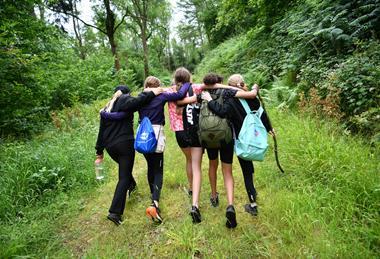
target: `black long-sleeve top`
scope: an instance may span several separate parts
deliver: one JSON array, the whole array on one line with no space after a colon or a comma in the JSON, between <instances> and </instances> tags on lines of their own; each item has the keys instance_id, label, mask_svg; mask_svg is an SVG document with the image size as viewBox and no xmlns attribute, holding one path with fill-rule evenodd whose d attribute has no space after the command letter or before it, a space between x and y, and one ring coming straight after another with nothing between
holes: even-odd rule
<instances>
[{"instance_id":1,"label":"black long-sleeve top","mask_svg":"<svg viewBox=\"0 0 380 259\"><path fill-rule=\"evenodd\" d=\"M215 100L210 101L208 104L209 109L219 116L223 118L227 118L233 125L235 132L236 137L238 137L244 120L247 114L244 108L240 102L238 98L229 98L225 99L223 105L220 104ZM271 126L267 115L265 111L261 114L261 120L265 127L268 132L272 130L272 126ZM254 99L246 99L247 102L251 110L257 110L260 106L260 101L256 98Z\"/></svg>"},{"instance_id":2,"label":"black long-sleeve top","mask_svg":"<svg viewBox=\"0 0 380 259\"><path fill-rule=\"evenodd\" d=\"M98 136L95 148L98 155L103 154L103 149L113 145L118 142L121 142L127 140L134 140L133 121L134 112L153 99L155 96L153 92L141 92L137 97L133 97L128 94L124 94L119 97L115 102L111 111L112 112L117 112L122 111L126 112L126 116L121 120L108 120L100 117L100 125L99 129Z\"/></svg>"}]
</instances>

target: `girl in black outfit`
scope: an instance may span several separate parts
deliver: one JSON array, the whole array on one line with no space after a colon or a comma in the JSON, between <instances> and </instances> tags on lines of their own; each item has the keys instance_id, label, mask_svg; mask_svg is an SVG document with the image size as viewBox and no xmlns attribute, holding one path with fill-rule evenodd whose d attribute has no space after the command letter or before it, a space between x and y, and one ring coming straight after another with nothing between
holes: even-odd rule
<instances>
[{"instance_id":1,"label":"girl in black outfit","mask_svg":"<svg viewBox=\"0 0 380 259\"><path fill-rule=\"evenodd\" d=\"M227 117L233 125L236 137L240 132L243 122L245 118L246 114L245 110L240 102L237 98L227 98L223 105L221 105L216 101L211 99L206 93L201 97L209 101L208 105L210 110L211 110L217 115L221 117ZM245 211L255 216L258 214L258 208L256 202L256 198L257 194L256 190L254 186L253 179L254 167L252 161L248 161L238 158L243 174L244 178L245 186L248 196L250 203L245 205ZM231 76L228 80L228 85L239 88L240 89L247 90L247 87L245 86L243 76L236 74ZM266 112L264 111L261 117L261 119L267 131L272 135L275 133L272 127L269 122ZM246 100L251 110L257 110L260 106L260 101L256 98L254 99ZM258 85L254 85L252 89L258 89Z\"/></svg>"},{"instance_id":2,"label":"girl in black outfit","mask_svg":"<svg viewBox=\"0 0 380 259\"><path fill-rule=\"evenodd\" d=\"M137 98L130 96L130 90L125 86L119 86L115 88L115 92L113 97L101 111L113 112L122 111L126 112L125 117L121 120L108 120L101 117L100 124L96 146L96 159L95 163L100 163L103 159L103 152L105 148L112 159L119 164L119 178L109 212L108 219L112 221L117 225L121 224L121 219L125 206L127 191L131 192L135 188L136 183L132 175L135 154L134 145L133 118L133 113L147 103L151 101L154 97L162 92L162 88L156 88L146 92L141 93Z\"/></svg>"}]
</instances>

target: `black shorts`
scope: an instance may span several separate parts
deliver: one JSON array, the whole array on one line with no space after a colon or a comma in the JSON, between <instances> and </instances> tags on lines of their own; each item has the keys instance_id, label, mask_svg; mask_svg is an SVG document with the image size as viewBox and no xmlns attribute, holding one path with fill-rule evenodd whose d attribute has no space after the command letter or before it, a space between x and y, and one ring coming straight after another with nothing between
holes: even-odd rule
<instances>
[{"instance_id":1,"label":"black shorts","mask_svg":"<svg viewBox=\"0 0 380 259\"><path fill-rule=\"evenodd\" d=\"M198 136L198 134L194 131L182 130L184 131L176 131L175 134L178 145L182 148L195 147L201 147Z\"/></svg>"},{"instance_id":2,"label":"black shorts","mask_svg":"<svg viewBox=\"0 0 380 259\"><path fill-rule=\"evenodd\" d=\"M232 140L231 142L227 144L223 144L221 148L220 149L216 149L206 148L209 160L213 160L218 159L218 150L220 153L220 158L222 162L228 164L232 164L233 160L234 144L234 143Z\"/></svg>"}]
</instances>

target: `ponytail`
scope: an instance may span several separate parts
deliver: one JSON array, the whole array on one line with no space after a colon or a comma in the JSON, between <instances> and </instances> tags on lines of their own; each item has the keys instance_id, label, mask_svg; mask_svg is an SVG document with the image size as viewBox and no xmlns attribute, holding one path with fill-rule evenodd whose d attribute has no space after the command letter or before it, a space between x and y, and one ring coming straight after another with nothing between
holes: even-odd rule
<instances>
[{"instance_id":1,"label":"ponytail","mask_svg":"<svg viewBox=\"0 0 380 259\"><path fill-rule=\"evenodd\" d=\"M101 111L109 112L111 111L116 100L123 94L121 90L119 90L115 92L111 100L107 103L105 107L100 110Z\"/></svg>"}]
</instances>

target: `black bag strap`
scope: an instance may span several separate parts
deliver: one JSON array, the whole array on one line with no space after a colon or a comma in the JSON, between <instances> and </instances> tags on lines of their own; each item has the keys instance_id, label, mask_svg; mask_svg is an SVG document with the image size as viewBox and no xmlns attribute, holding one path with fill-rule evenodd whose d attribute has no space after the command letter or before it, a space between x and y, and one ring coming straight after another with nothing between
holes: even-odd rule
<instances>
[{"instance_id":1,"label":"black bag strap","mask_svg":"<svg viewBox=\"0 0 380 259\"><path fill-rule=\"evenodd\" d=\"M189 97L194 95L193 89L191 84L188 90L189 96Z\"/></svg>"}]
</instances>

